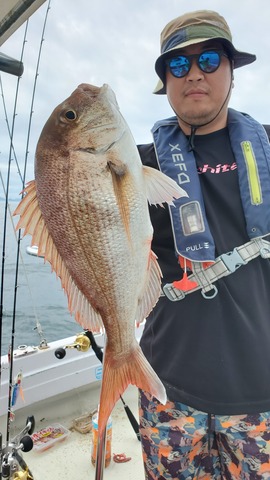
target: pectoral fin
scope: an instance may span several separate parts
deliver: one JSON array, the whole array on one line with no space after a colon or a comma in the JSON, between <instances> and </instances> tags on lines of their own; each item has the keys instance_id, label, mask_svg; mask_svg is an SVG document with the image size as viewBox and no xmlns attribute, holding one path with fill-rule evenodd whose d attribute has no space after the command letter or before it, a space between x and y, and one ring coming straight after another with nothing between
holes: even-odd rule
<instances>
[{"instance_id":1,"label":"pectoral fin","mask_svg":"<svg viewBox=\"0 0 270 480\"><path fill-rule=\"evenodd\" d=\"M164 203L173 204L173 200L179 198L183 196L188 196L186 192L172 179L158 170L151 167L144 166L143 169L146 187L146 193L148 200L150 204L157 204L161 205Z\"/></svg>"}]
</instances>

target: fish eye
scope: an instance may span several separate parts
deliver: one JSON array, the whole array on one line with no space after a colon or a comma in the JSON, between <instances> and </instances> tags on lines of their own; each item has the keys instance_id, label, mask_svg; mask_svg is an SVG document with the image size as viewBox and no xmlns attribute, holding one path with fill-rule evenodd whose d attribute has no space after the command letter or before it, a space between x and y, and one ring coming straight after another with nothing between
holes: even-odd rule
<instances>
[{"instance_id":1,"label":"fish eye","mask_svg":"<svg viewBox=\"0 0 270 480\"><path fill-rule=\"evenodd\" d=\"M76 120L77 116L76 112L73 110L67 110L63 115L66 120L71 121Z\"/></svg>"}]
</instances>

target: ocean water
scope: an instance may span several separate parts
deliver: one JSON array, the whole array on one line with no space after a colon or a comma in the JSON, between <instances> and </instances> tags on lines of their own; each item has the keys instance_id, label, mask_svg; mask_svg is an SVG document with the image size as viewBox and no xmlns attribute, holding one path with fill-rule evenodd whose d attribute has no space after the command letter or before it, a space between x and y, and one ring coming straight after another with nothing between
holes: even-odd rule
<instances>
[{"instance_id":1,"label":"ocean water","mask_svg":"<svg viewBox=\"0 0 270 480\"><path fill-rule=\"evenodd\" d=\"M26 253L26 248L31 242L31 237L27 235L20 241L20 252L19 271L16 291L17 291L16 307L14 310L14 297L17 254L17 235L13 230L18 221L19 217L11 217L8 213L4 259L3 296L2 345L1 354L6 354L11 343L13 318L15 319L14 338L14 344L16 348L20 345L39 345L41 339L36 330L37 320L40 324L45 338L49 342L77 334L83 330L70 314L67 307L67 299L60 282L48 263L44 263L44 259ZM0 248L1 268L2 270L3 246L3 222L5 210L5 202L0 200ZM19 202L10 202L10 211L13 212Z\"/></svg>"}]
</instances>

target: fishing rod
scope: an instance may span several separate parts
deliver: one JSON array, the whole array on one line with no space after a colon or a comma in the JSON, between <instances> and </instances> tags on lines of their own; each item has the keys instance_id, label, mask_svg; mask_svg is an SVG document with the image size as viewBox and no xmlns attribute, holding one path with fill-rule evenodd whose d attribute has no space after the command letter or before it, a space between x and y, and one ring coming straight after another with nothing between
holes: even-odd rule
<instances>
[{"instance_id":1,"label":"fishing rod","mask_svg":"<svg viewBox=\"0 0 270 480\"><path fill-rule=\"evenodd\" d=\"M18 80L15 97L12 127L10 130L4 99L1 77L0 79L4 110L10 141L10 147L7 180L6 182L7 186L5 192L5 210L3 234L2 262L1 277L0 306L0 344L2 337L3 303L4 285L5 257L6 234L8 202L9 192L11 159L13 153L16 164L21 181L23 190L25 185L26 171L28 159L30 134L33 114L33 108L35 96L42 47L44 40L44 34L51 1L49 1L44 20L42 33L36 68L34 84L31 102L26 145L26 150L24 164L24 173L22 174L18 163L14 147L13 139L16 113L20 77ZM29 20L27 20L26 24L20 61L16 63L10 57L2 56L0 55L0 70L17 75L23 72L23 62L24 50L26 42ZM17 241L17 259L16 263L14 295L15 296L13 312L15 316L16 304L16 300L18 273L19 258L21 237L21 231L19 231ZM40 337L40 346L43 347L47 345L46 339L44 337L42 329L35 312L36 324L36 329ZM12 336L15 332L14 317L13 321ZM2 352L0 348L0 357ZM11 350L13 350L12 345L11 346Z\"/></svg>"},{"instance_id":2,"label":"fishing rod","mask_svg":"<svg viewBox=\"0 0 270 480\"><path fill-rule=\"evenodd\" d=\"M16 311L17 300L18 280L19 271L20 249L20 245L22 237L20 229L18 233L17 249L14 292L13 313L11 344L10 376L9 389L8 410L7 435L7 442L9 439L10 422L11 412L11 406L12 398L11 394L12 388L13 366L13 359L14 343L15 333ZM47 9L45 15L39 48L36 67L35 76L32 95L30 109L30 114L29 118L25 151L24 166L22 178L22 188L25 188L25 183L28 160L29 149L30 135L34 109L33 111L36 89L37 81L39 73L39 68L41 56L42 49L44 40L44 35L46 27L48 15L50 8L50 0L49 0ZM24 50L24 45L26 42L26 40L28 21L26 26L21 59L22 61ZM13 139L14 125L14 121L11 129ZM11 147L10 149L10 157L11 155ZM15 115L15 108L14 110L14 117ZM23 198L23 192L22 195Z\"/></svg>"},{"instance_id":3,"label":"fishing rod","mask_svg":"<svg viewBox=\"0 0 270 480\"><path fill-rule=\"evenodd\" d=\"M34 417L28 417L25 428L11 440L9 439L11 412L11 401L13 386L12 378L13 374L13 354L14 344L15 322L15 308L14 306L13 313L11 349L12 354L10 358L9 373L8 414L6 440L6 444L3 446L2 435L0 433L0 479L14 479L16 475L21 475L17 478L24 478L27 480L32 480L33 477L31 472L20 453L20 450L26 452L30 451L33 447L33 441L30 435L33 433L35 424ZM2 334L3 312L4 282L5 260L7 225L7 219L9 208L9 195L10 175L12 156L12 151L14 151L13 138L20 77L18 77L14 106L12 125L11 130L9 130L10 140L10 145L7 176L6 189L3 186L5 193L5 213L4 218L3 241L2 256L1 279L0 306L0 386L1 384L1 376L2 366L1 362L2 352ZM27 21L24 40L21 57L22 59L28 25ZM0 58L0 70L6 71L2 67ZM17 70L18 75L23 70ZM8 72L14 74L14 72Z\"/></svg>"},{"instance_id":4,"label":"fishing rod","mask_svg":"<svg viewBox=\"0 0 270 480\"><path fill-rule=\"evenodd\" d=\"M95 475L95 480L103 480L104 468L105 459L106 445L106 432L107 434L106 427L103 432L101 437L98 437L97 452L96 458Z\"/></svg>"},{"instance_id":5,"label":"fishing rod","mask_svg":"<svg viewBox=\"0 0 270 480\"><path fill-rule=\"evenodd\" d=\"M97 447L95 467L95 480L103 480L106 452L107 427L107 423L101 434L98 431L97 442ZM89 331L85 331L85 334L91 345L91 339L94 339L94 347L92 347L98 359L102 362L104 361L104 356L103 352L96 343L93 334ZM104 336L104 350L106 356L106 350L107 336L105 331Z\"/></svg>"},{"instance_id":6,"label":"fishing rod","mask_svg":"<svg viewBox=\"0 0 270 480\"><path fill-rule=\"evenodd\" d=\"M26 187L25 186L26 173L28 161L29 150L30 136L33 116L34 110L33 111L37 82L39 74L39 67L40 63L43 44L44 40L45 40L44 36L47 23L48 16L50 8L51 0L49 0L45 15L39 48L36 67L34 83L33 87L31 103L30 108L30 113L28 127L26 145L25 151L24 168L22 184L22 188ZM19 230L18 235L17 251L16 274L14 294L14 312L16 308L16 297L18 285L17 284L18 274L19 268L20 248L21 238L22 240L21 230ZM41 340L39 345L43 348L46 348L47 342L45 338L40 324L36 316L36 328ZM22 195L23 198L23 192Z\"/></svg>"},{"instance_id":7,"label":"fishing rod","mask_svg":"<svg viewBox=\"0 0 270 480\"><path fill-rule=\"evenodd\" d=\"M1 276L0 308L0 345L1 343L0 352L0 361L1 363L2 349L2 335L3 313L4 289L5 260L6 250L7 224L9 202L9 194L10 178L12 157L13 145L13 138L15 126L16 113L20 80L20 76L17 81L16 89L13 112L12 120L12 124L10 132L10 137L11 139L9 153L7 175L5 197L5 201L3 233L2 259ZM14 336L15 320L15 313L13 308L12 334L11 337L11 352L12 352L10 364L9 389L8 402L8 411L7 432L6 437L7 443L9 439L10 419L11 395L12 387L13 365ZM26 25L21 55L21 61L22 61L26 39L26 35L28 26L28 22L26 22ZM0 383L1 381L1 374L2 366L0 363Z\"/></svg>"},{"instance_id":8,"label":"fishing rod","mask_svg":"<svg viewBox=\"0 0 270 480\"><path fill-rule=\"evenodd\" d=\"M10 440L10 423L12 419L11 410L12 405L13 379L13 359L15 332L17 296L20 251L21 231L19 231L17 243L17 252L15 274L12 327L11 338L10 353L8 403L6 441L6 445L3 447L2 438L2 434L0 434L0 479L10 479L18 478L28 480L33 480L33 475L19 452L21 450L25 452L30 451L33 447L33 442L30 435L33 433L35 424L34 417L28 418L26 426L21 433L17 435L14 439ZM13 151L22 184L23 189L25 184L28 155L28 150L33 112L33 107L40 60L45 28L50 7L50 1L49 1L42 32L42 37L39 50L33 91L31 105L30 117L28 127L23 177L21 174L15 153L13 141L17 104L20 80L20 76L23 72L23 57L28 27L28 19L26 23L20 63L0 54L0 70L13 74L18 76L14 105L11 130L7 120L8 131L10 139L10 144L5 195L5 205L3 237L1 277L0 300L0 386L1 384L1 374L2 366L1 362L2 350L3 301L4 291L5 255L6 247L7 225L7 215L9 207L9 194L12 153ZM42 328L37 324L38 334ZM6 114L5 104L4 102L4 109ZM2 90L2 81L1 83L1 92Z\"/></svg>"},{"instance_id":9,"label":"fishing rod","mask_svg":"<svg viewBox=\"0 0 270 480\"><path fill-rule=\"evenodd\" d=\"M55 355L59 360L65 357L67 348L74 348L80 351L87 351L91 345L94 352L101 363L103 363L103 356L104 356L102 348L97 344L94 336L92 332L88 330L86 330L76 338L74 344L68 345L64 348L62 347L55 350ZM122 396L120 396L120 400L122 401L126 414L139 442L141 439L138 422L137 421L127 404L125 402Z\"/></svg>"},{"instance_id":10,"label":"fishing rod","mask_svg":"<svg viewBox=\"0 0 270 480\"><path fill-rule=\"evenodd\" d=\"M15 337L16 313L17 296L19 263L20 243L21 238L19 233L17 244L16 266L15 269L13 306L12 325L11 335L10 356L9 382L8 405L7 424L6 437L6 441L8 444L10 433L11 411L12 396L13 382L13 357ZM13 113L12 124L10 132L10 145L8 167L8 175L6 183L6 188L5 215L5 226L4 230L6 239L7 218L9 195L10 177L10 173L12 158L12 151L14 150L13 141L14 132L18 97L20 81L20 76L17 82L16 90ZM29 22L27 20L26 24L21 54L21 63L23 58L27 35ZM4 268L2 268L2 283L4 280ZM5 249L5 242L3 242L3 252ZM23 184L22 187L24 187L24 176L22 179ZM3 307L3 302L1 302L1 303ZM2 287L3 289L3 282Z\"/></svg>"}]
</instances>

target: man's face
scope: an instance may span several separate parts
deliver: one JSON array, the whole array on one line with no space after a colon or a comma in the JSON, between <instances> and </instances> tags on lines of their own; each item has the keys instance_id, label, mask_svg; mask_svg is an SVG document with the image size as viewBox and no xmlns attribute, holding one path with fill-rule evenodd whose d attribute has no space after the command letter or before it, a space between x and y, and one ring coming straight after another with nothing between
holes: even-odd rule
<instances>
[{"instance_id":1,"label":"man's face","mask_svg":"<svg viewBox=\"0 0 270 480\"><path fill-rule=\"evenodd\" d=\"M185 124L192 125L202 125L208 122L211 122L198 130L198 134L203 133L208 133L225 127L227 119L227 106L230 96L232 74L230 61L227 57L222 55L219 67L213 73L206 73L201 70L193 57L191 61L191 68L185 76L180 78L175 77L170 71L168 65L166 72L166 89L169 102L178 117L180 126L186 134L190 133L190 128ZM190 55L199 54L205 51L212 50L224 50L219 42L215 41L207 41L178 50L175 56L180 55Z\"/></svg>"}]
</instances>

